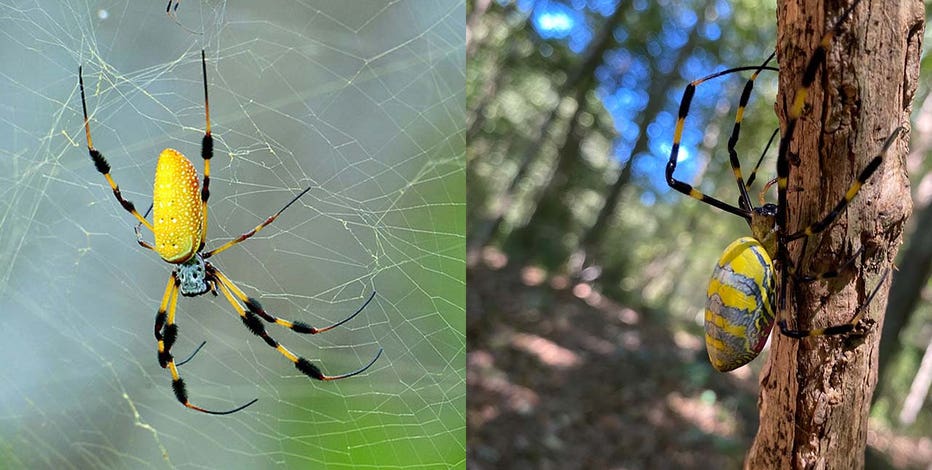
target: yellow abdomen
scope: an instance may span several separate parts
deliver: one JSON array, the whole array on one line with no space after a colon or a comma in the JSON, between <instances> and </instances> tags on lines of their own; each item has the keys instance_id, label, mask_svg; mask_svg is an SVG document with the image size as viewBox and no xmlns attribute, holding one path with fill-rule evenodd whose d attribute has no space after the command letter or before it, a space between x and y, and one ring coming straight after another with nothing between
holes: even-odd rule
<instances>
[{"instance_id":1,"label":"yellow abdomen","mask_svg":"<svg viewBox=\"0 0 932 470\"><path fill-rule=\"evenodd\" d=\"M202 240L204 232L199 182L197 172L193 165L185 156L173 149L165 149L160 154L155 175L153 195L153 221L156 250L165 261L172 263L182 263L190 259L197 251Z\"/></svg>"},{"instance_id":2,"label":"yellow abdomen","mask_svg":"<svg viewBox=\"0 0 932 470\"><path fill-rule=\"evenodd\" d=\"M759 241L750 237L743 237L731 243L722 254L714 270L708 287L705 314L706 343L710 361L718 371L729 371L746 364L755 358L763 349L774 323L776 310L775 299L775 270L770 256Z\"/></svg>"}]
</instances>

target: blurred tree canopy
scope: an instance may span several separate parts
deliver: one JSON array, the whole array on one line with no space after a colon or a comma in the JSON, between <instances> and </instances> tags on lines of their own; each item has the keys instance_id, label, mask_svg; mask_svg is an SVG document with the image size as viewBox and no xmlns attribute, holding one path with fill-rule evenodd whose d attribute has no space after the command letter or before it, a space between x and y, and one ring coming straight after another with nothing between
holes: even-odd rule
<instances>
[{"instance_id":1,"label":"blurred tree canopy","mask_svg":"<svg viewBox=\"0 0 932 470\"><path fill-rule=\"evenodd\" d=\"M467 169L468 179L467 240L470 271L486 262L492 252L516 269L530 265L550 276L570 279L569 286L580 282L644 314L646 320L671 331L702 338L701 315L709 273L721 250L732 240L749 232L743 221L670 191L663 177L680 99L687 82L729 67L760 64L774 49L776 30L774 3L749 0L730 1L478 0L467 2ZM928 278L932 259L932 180L927 154L932 144L932 103L929 80L921 81L915 102L909 162L915 209L897 265L881 352L881 380L872 415L883 425L913 436L932 435L932 416L927 409L906 425L900 416L926 350L932 349ZM684 131L677 177L724 201L736 202L737 192L725 149L740 92L748 75L735 74L699 86ZM763 73L747 108L737 151L745 168L754 166L778 124L774 111L777 74ZM775 176L775 145L766 152L759 176L761 183ZM930 76L930 59L924 50L921 76ZM753 405L754 391L745 391L746 397ZM482 306L499 303L497 299L485 299ZM494 317L495 308L481 314ZM767 198L775 202L775 190Z\"/></svg>"}]
</instances>

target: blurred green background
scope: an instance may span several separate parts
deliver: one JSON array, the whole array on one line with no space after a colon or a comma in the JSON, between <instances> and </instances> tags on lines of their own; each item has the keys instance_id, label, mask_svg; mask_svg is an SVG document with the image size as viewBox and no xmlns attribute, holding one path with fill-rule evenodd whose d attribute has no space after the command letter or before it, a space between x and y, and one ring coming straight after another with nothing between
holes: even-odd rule
<instances>
[{"instance_id":1,"label":"blurred green background","mask_svg":"<svg viewBox=\"0 0 932 470\"><path fill-rule=\"evenodd\" d=\"M479 468L739 468L757 428L757 378L764 359L726 376L709 366L702 337L702 309L711 268L726 244L749 233L744 221L670 191L664 179L677 109L687 82L729 67L760 64L775 48L774 2L558 0L470 1L467 6L468 321L468 457ZM932 462L932 417L928 404L928 379L932 373L932 326L927 287L932 248L929 149L932 115L929 81L922 79L916 96L909 162L915 209L897 264L882 342L880 378L868 438L870 468L927 468ZM698 87L684 134L677 177L727 202L737 198L725 147L746 73L716 80ZM746 169L753 166L778 123L774 111L776 73L762 74L745 115L737 151ZM775 148L769 149L759 178L775 177ZM924 51L921 76L930 76L932 65Z\"/></svg>"},{"instance_id":2,"label":"blurred green background","mask_svg":"<svg viewBox=\"0 0 932 470\"><path fill-rule=\"evenodd\" d=\"M0 372L0 468L443 468L465 466L465 336L464 5L459 2L240 2L185 0L176 11L180 26L165 15L165 1L0 1L3 69L0 78L0 320L0 351L7 365ZM163 147L174 147L189 156L200 171L199 149L205 123L199 50L206 49L215 153L212 165L208 248L253 228L307 185L312 190L259 235L211 260L249 294L278 316L323 327L348 316L376 289L378 296L356 319L335 330L308 338L271 325L270 335L333 374L356 369L382 347L386 351L368 372L350 379L327 383L310 381L260 339L248 332L223 297L181 298L178 309L179 339L173 351L181 359L204 339L208 344L193 361L181 367L193 403L222 410L258 397L254 406L231 416L206 416L183 408L173 397L169 373L158 366L152 323L171 267L135 243L133 218L121 209L88 157L83 134L77 70L83 64L94 143L107 157L124 195L143 210L150 204L156 159Z\"/></svg>"}]
</instances>

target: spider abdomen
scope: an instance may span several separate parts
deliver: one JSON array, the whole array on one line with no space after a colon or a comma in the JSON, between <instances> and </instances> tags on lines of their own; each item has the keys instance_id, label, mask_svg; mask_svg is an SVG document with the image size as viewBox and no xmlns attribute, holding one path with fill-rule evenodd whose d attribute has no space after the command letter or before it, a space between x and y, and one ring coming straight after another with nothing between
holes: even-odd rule
<instances>
[{"instance_id":1,"label":"spider abdomen","mask_svg":"<svg viewBox=\"0 0 932 470\"><path fill-rule=\"evenodd\" d=\"M775 278L772 260L760 242L751 237L743 237L731 243L725 250L714 268L707 293L705 316L706 346L711 363L719 371L729 371L746 364L755 358L763 348L773 326L775 318Z\"/></svg>"},{"instance_id":2,"label":"spider abdomen","mask_svg":"<svg viewBox=\"0 0 932 470\"><path fill-rule=\"evenodd\" d=\"M197 172L193 164L180 152L170 148L162 151L159 158L155 175L153 195L153 222L155 242L155 249L164 260L171 263L183 263L191 259L200 247L204 229L203 225L202 204Z\"/></svg>"}]
</instances>

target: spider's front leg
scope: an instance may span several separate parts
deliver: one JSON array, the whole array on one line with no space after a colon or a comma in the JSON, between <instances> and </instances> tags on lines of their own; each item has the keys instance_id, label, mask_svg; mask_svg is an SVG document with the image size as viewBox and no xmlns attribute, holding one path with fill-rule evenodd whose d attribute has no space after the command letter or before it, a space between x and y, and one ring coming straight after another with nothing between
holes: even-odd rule
<instances>
[{"instance_id":1,"label":"spider's front leg","mask_svg":"<svg viewBox=\"0 0 932 470\"><path fill-rule=\"evenodd\" d=\"M123 198L121 191L119 187L110 174L111 168L105 157L94 147L90 132L86 101L84 88L82 67L79 65L79 83L84 121L84 125L86 136L87 149L90 157L94 163L97 171L103 175L107 181L115 197L124 209L131 214L142 224L146 226L149 230L154 231L153 225L148 222L136 209L134 204L130 201Z\"/></svg>"}]
</instances>

